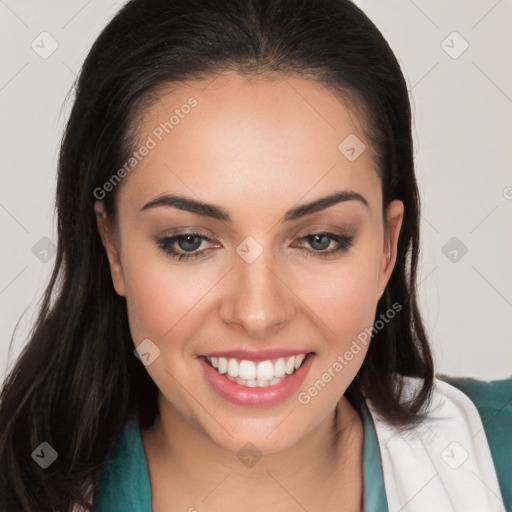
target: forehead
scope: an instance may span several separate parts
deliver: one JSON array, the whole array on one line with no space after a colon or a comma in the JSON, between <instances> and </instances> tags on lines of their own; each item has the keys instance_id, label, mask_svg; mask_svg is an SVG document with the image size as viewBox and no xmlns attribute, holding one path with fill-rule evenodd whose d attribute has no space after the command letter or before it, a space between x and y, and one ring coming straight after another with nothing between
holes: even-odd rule
<instances>
[{"instance_id":1,"label":"forehead","mask_svg":"<svg viewBox=\"0 0 512 512\"><path fill-rule=\"evenodd\" d=\"M320 193L342 187L353 189L371 196L380 190L380 184L372 157L370 143L364 133L361 121L350 104L318 82L296 77L276 75L248 79L231 72L213 78L176 85L161 91L152 105L144 111L136 129L137 137L134 150L146 145L151 148L126 179L126 194L142 205L156 195L178 190L204 198L232 204L247 197L258 201L283 200L288 194L292 202L308 193L312 199ZM344 152L346 139L367 148L355 159L349 159Z\"/></svg>"}]
</instances>

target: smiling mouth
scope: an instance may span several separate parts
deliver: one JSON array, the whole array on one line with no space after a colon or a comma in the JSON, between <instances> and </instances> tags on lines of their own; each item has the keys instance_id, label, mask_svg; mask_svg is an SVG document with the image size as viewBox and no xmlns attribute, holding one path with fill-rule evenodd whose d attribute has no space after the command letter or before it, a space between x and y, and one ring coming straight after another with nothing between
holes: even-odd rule
<instances>
[{"instance_id":1,"label":"smiling mouth","mask_svg":"<svg viewBox=\"0 0 512 512\"><path fill-rule=\"evenodd\" d=\"M237 384L248 387L264 387L273 386L278 384L293 374L301 367L304 362L312 353L308 353L260 361L253 361L244 359L204 356L205 361L220 374L229 380Z\"/></svg>"}]
</instances>

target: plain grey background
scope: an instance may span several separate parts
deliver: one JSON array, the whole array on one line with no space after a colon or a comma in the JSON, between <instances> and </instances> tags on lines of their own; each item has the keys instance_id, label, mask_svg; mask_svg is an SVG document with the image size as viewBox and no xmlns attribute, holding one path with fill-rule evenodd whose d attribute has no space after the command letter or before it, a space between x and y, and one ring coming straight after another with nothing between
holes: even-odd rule
<instances>
[{"instance_id":1,"label":"plain grey background","mask_svg":"<svg viewBox=\"0 0 512 512\"><path fill-rule=\"evenodd\" d=\"M381 30L398 57L409 86L414 115L416 169L422 198L422 252L418 286L423 314L434 349L438 372L494 380L512 375L512 154L511 150L512 116L512 0L360 0L356 2ZM0 272L0 379L22 349L53 264L53 245L56 241L53 209L56 167L61 134L73 100L70 89L83 60L101 29L123 4L125 0L54 0L44 3L34 0L0 0L1 47L0 94L2 123L1 150L0 224L2 244ZM10 352L11 335L21 317Z\"/></svg>"}]
</instances>

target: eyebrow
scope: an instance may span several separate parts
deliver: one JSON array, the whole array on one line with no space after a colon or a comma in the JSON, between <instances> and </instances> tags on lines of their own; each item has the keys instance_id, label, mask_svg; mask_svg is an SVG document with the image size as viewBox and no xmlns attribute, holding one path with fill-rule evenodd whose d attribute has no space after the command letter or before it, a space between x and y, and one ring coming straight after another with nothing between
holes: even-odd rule
<instances>
[{"instance_id":1,"label":"eyebrow","mask_svg":"<svg viewBox=\"0 0 512 512\"><path fill-rule=\"evenodd\" d=\"M221 207L216 205L194 200L183 196L168 194L156 198L144 205L141 209L142 211L157 207L173 207L182 210L224 221L232 221L229 213ZM360 194L353 191L348 190L344 191L339 191L291 209L282 217L281 222L292 221L328 208L339 203L350 201L357 201L369 208L367 200Z\"/></svg>"}]
</instances>

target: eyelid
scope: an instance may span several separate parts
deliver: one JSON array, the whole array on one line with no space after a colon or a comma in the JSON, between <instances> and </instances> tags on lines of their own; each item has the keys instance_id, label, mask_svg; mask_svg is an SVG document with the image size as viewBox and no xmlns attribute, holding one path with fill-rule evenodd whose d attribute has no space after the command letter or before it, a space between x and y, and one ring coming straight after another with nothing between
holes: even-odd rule
<instances>
[{"instance_id":1,"label":"eyelid","mask_svg":"<svg viewBox=\"0 0 512 512\"><path fill-rule=\"evenodd\" d=\"M196 234L194 235L203 236L212 240L218 240L209 230L202 227L198 227L189 225L184 225L162 230L159 232L162 234L155 235L159 238L170 238L174 236L181 235Z\"/></svg>"},{"instance_id":2,"label":"eyelid","mask_svg":"<svg viewBox=\"0 0 512 512\"><path fill-rule=\"evenodd\" d=\"M354 224L349 224L336 226L331 224L322 224L317 224L309 225L296 231L295 231L292 237L294 239L298 237L301 238L305 236L324 233L329 233L349 237L355 237L359 229L358 225ZM306 234L301 235L302 231Z\"/></svg>"}]
</instances>

